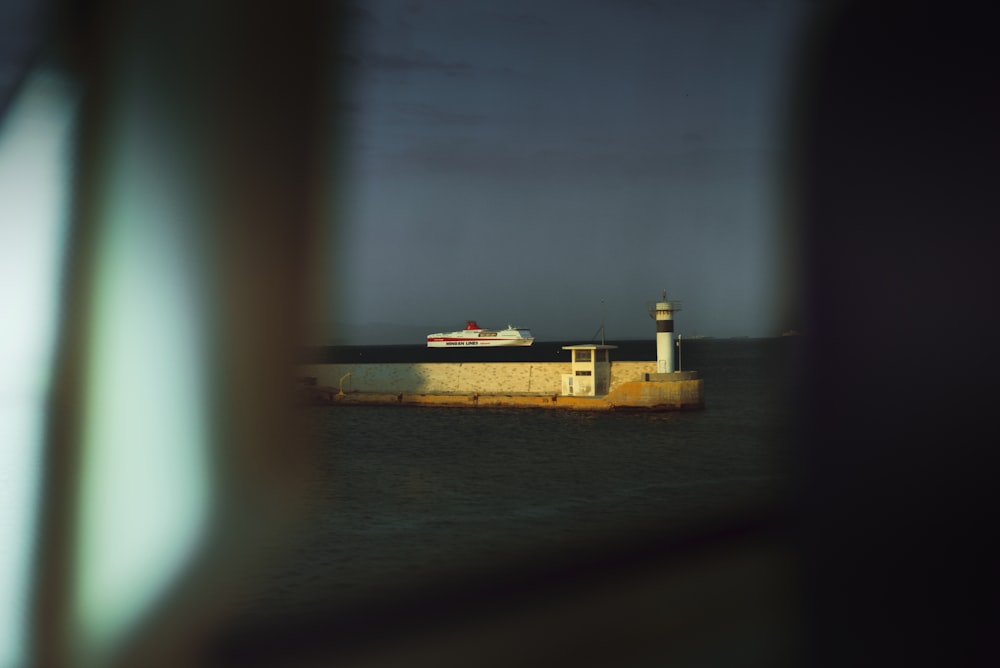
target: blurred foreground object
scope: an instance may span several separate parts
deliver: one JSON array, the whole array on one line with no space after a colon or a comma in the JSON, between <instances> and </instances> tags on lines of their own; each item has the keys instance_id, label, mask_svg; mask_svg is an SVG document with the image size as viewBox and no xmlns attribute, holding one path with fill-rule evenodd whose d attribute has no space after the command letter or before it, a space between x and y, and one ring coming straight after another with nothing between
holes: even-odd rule
<instances>
[{"instance_id":1,"label":"blurred foreground object","mask_svg":"<svg viewBox=\"0 0 1000 668\"><path fill-rule=\"evenodd\" d=\"M998 463L994 416L998 399L995 306L1000 286L998 207L995 180L1000 152L1000 97L997 74L998 50L990 12L969 2L941 6L926 2L834 2L827 21L819 24L805 53L796 114L792 197L800 203L807 315L808 389L801 454L799 513L805 572L811 666L976 666L997 664L996 635L1000 621L1000 544L995 517Z\"/></svg>"},{"instance_id":2,"label":"blurred foreground object","mask_svg":"<svg viewBox=\"0 0 1000 668\"><path fill-rule=\"evenodd\" d=\"M0 666L20 664L27 650L30 583L34 554L31 540L37 529L36 507L39 503L47 402L58 324L59 283L67 229L69 164L76 94L66 79L51 72L37 71L24 80L19 97L0 121L0 311L3 315L0 331L0 546Z\"/></svg>"},{"instance_id":3,"label":"blurred foreground object","mask_svg":"<svg viewBox=\"0 0 1000 668\"><path fill-rule=\"evenodd\" d=\"M308 453L290 425L294 352L314 299L312 273L325 216L327 128L326 36L332 27L317 3L296 3L295 8L255 8L232 2L124 3L68 3L58 18L53 61L81 91L72 173L60 333L48 411L31 661L38 665L189 665L197 662L203 638L223 616L242 574L252 572L258 545L290 516Z\"/></svg>"}]
</instances>

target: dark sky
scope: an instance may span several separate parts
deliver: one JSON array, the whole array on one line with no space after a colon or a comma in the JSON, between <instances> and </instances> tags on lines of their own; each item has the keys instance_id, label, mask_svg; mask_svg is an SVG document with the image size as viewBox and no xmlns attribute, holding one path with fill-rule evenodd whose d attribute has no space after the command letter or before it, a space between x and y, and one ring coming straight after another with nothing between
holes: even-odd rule
<instances>
[{"instance_id":1,"label":"dark sky","mask_svg":"<svg viewBox=\"0 0 1000 668\"><path fill-rule=\"evenodd\" d=\"M779 180L787 99L809 4L793 0L604 1L471 3L383 0L363 4L348 50L354 77L346 91L346 139L341 158L347 175L340 204L341 235L333 256L343 322L355 325L388 323L449 330L474 317L484 326L518 325L531 328L538 338L590 339L605 315L609 338L653 335L645 307L666 289L669 297L684 302L677 330L692 336L774 335L781 332L776 303L783 282L780 230L782 184Z\"/></svg>"},{"instance_id":2,"label":"dark sky","mask_svg":"<svg viewBox=\"0 0 1000 668\"><path fill-rule=\"evenodd\" d=\"M539 339L591 340L604 317L609 339L653 336L645 306L664 291L684 304L676 327L682 335L769 336L800 324L781 317L789 257L785 255L782 166L790 94L811 5L805 0L550 1L516 0L497 2L377 0L360 4L347 35L337 43L349 75L339 91L338 181L332 183L339 231L329 253L330 307L318 334L320 342L418 343L423 333L458 328L469 318L485 326L515 325L530 328ZM25 3L4 4L0 37L0 112L27 66L36 18Z\"/></svg>"}]
</instances>

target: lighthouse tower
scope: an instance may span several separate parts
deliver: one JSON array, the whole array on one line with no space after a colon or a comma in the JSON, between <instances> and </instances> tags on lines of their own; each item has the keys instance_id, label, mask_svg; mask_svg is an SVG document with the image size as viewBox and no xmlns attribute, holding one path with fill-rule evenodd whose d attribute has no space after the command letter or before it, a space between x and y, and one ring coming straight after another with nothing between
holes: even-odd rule
<instances>
[{"instance_id":1,"label":"lighthouse tower","mask_svg":"<svg viewBox=\"0 0 1000 668\"><path fill-rule=\"evenodd\" d=\"M675 372L674 353L674 330L673 313L682 309L679 301L668 301L665 289L662 294L662 299L653 306L649 307L649 314L656 322L657 373L671 373Z\"/></svg>"}]
</instances>

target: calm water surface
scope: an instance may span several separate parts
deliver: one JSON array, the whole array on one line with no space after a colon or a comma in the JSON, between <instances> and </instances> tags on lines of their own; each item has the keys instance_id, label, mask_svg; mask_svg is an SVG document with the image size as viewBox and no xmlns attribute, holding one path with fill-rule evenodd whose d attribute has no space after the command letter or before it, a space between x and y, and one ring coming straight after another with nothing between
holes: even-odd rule
<instances>
[{"instance_id":1,"label":"calm water surface","mask_svg":"<svg viewBox=\"0 0 1000 668\"><path fill-rule=\"evenodd\" d=\"M584 413L550 410L401 407L308 407L300 416L320 446L313 479L307 490L312 511L293 544L252 604L272 613L354 600L534 556L565 553L652 530L662 530L773 501L783 488L787 459L782 447L795 414L787 390L796 365L797 339L696 341L684 344L684 368L698 369L705 380L706 410L680 413Z\"/></svg>"}]
</instances>

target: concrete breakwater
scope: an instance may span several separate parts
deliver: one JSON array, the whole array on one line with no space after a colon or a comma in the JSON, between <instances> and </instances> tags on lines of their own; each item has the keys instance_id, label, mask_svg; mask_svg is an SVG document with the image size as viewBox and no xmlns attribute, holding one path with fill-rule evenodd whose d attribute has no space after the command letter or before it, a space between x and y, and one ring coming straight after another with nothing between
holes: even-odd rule
<instances>
[{"instance_id":1,"label":"concrete breakwater","mask_svg":"<svg viewBox=\"0 0 1000 668\"><path fill-rule=\"evenodd\" d=\"M570 396L565 391L563 377L571 370L567 362L475 362L308 364L300 367L299 374L310 379L312 384L304 389L313 402L341 404L386 404L555 408L587 410L630 409L678 410L704 408L703 381L692 371L658 374L656 361L612 361L610 365L610 381L606 393L598 396Z\"/></svg>"}]
</instances>

